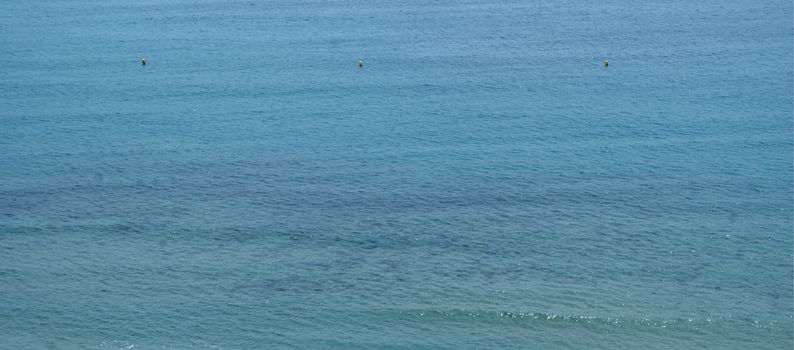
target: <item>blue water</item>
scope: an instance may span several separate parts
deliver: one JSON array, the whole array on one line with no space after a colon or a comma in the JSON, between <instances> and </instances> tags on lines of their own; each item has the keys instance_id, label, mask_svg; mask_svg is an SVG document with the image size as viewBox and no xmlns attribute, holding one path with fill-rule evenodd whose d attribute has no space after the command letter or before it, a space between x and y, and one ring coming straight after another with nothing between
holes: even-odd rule
<instances>
[{"instance_id":1,"label":"blue water","mask_svg":"<svg viewBox=\"0 0 794 350\"><path fill-rule=\"evenodd\" d=\"M9 1L0 2L0 349L791 349L793 341L792 219L792 2L780 0L544 1L284 1Z\"/></svg>"}]
</instances>

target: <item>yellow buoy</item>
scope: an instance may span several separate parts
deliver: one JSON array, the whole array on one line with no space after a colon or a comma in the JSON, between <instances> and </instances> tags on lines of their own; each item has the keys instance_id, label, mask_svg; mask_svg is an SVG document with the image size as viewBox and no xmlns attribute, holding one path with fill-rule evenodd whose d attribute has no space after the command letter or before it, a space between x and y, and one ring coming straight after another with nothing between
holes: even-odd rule
<instances>
[{"instance_id":1,"label":"yellow buoy","mask_svg":"<svg viewBox=\"0 0 794 350\"><path fill-rule=\"evenodd\" d=\"M604 60L604 66L607 67L608 67L609 63L609 62L608 60Z\"/></svg>"}]
</instances>

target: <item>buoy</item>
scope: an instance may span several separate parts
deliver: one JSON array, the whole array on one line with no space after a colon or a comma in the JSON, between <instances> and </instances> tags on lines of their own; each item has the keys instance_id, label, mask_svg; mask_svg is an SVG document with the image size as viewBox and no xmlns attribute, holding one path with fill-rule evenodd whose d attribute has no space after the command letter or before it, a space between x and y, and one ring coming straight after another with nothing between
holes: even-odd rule
<instances>
[{"instance_id":1,"label":"buoy","mask_svg":"<svg viewBox=\"0 0 794 350\"><path fill-rule=\"evenodd\" d=\"M363 67L363 62L364 64L363 60L359 59L358 62L357 61L359 67Z\"/></svg>"},{"instance_id":2,"label":"buoy","mask_svg":"<svg viewBox=\"0 0 794 350\"><path fill-rule=\"evenodd\" d=\"M608 60L604 60L604 66L607 67L608 67L609 63L609 62Z\"/></svg>"},{"instance_id":3,"label":"buoy","mask_svg":"<svg viewBox=\"0 0 794 350\"><path fill-rule=\"evenodd\" d=\"M144 58L141 59L141 64L145 66L146 64L146 59Z\"/></svg>"}]
</instances>

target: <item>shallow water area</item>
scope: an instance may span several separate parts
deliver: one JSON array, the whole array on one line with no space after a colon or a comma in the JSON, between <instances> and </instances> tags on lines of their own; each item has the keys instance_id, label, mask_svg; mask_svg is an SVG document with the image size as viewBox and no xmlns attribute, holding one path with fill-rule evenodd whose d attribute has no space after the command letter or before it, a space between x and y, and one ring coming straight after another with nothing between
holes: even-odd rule
<instances>
[{"instance_id":1,"label":"shallow water area","mask_svg":"<svg viewBox=\"0 0 794 350\"><path fill-rule=\"evenodd\" d=\"M792 6L791 2L717 1L400 1L60 1L0 2L0 349L569 349L592 348L697 349L785 349L793 347L792 236Z\"/></svg>"}]
</instances>

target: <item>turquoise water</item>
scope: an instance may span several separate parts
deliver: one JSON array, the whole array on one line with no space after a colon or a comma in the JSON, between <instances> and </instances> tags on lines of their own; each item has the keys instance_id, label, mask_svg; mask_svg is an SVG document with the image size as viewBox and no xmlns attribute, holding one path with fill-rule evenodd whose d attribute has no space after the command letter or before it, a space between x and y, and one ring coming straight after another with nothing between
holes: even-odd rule
<instances>
[{"instance_id":1,"label":"turquoise water","mask_svg":"<svg viewBox=\"0 0 794 350\"><path fill-rule=\"evenodd\" d=\"M791 349L793 340L792 251L792 5L790 1L332 1L44 1L1 1L0 7L0 349Z\"/></svg>"}]
</instances>

